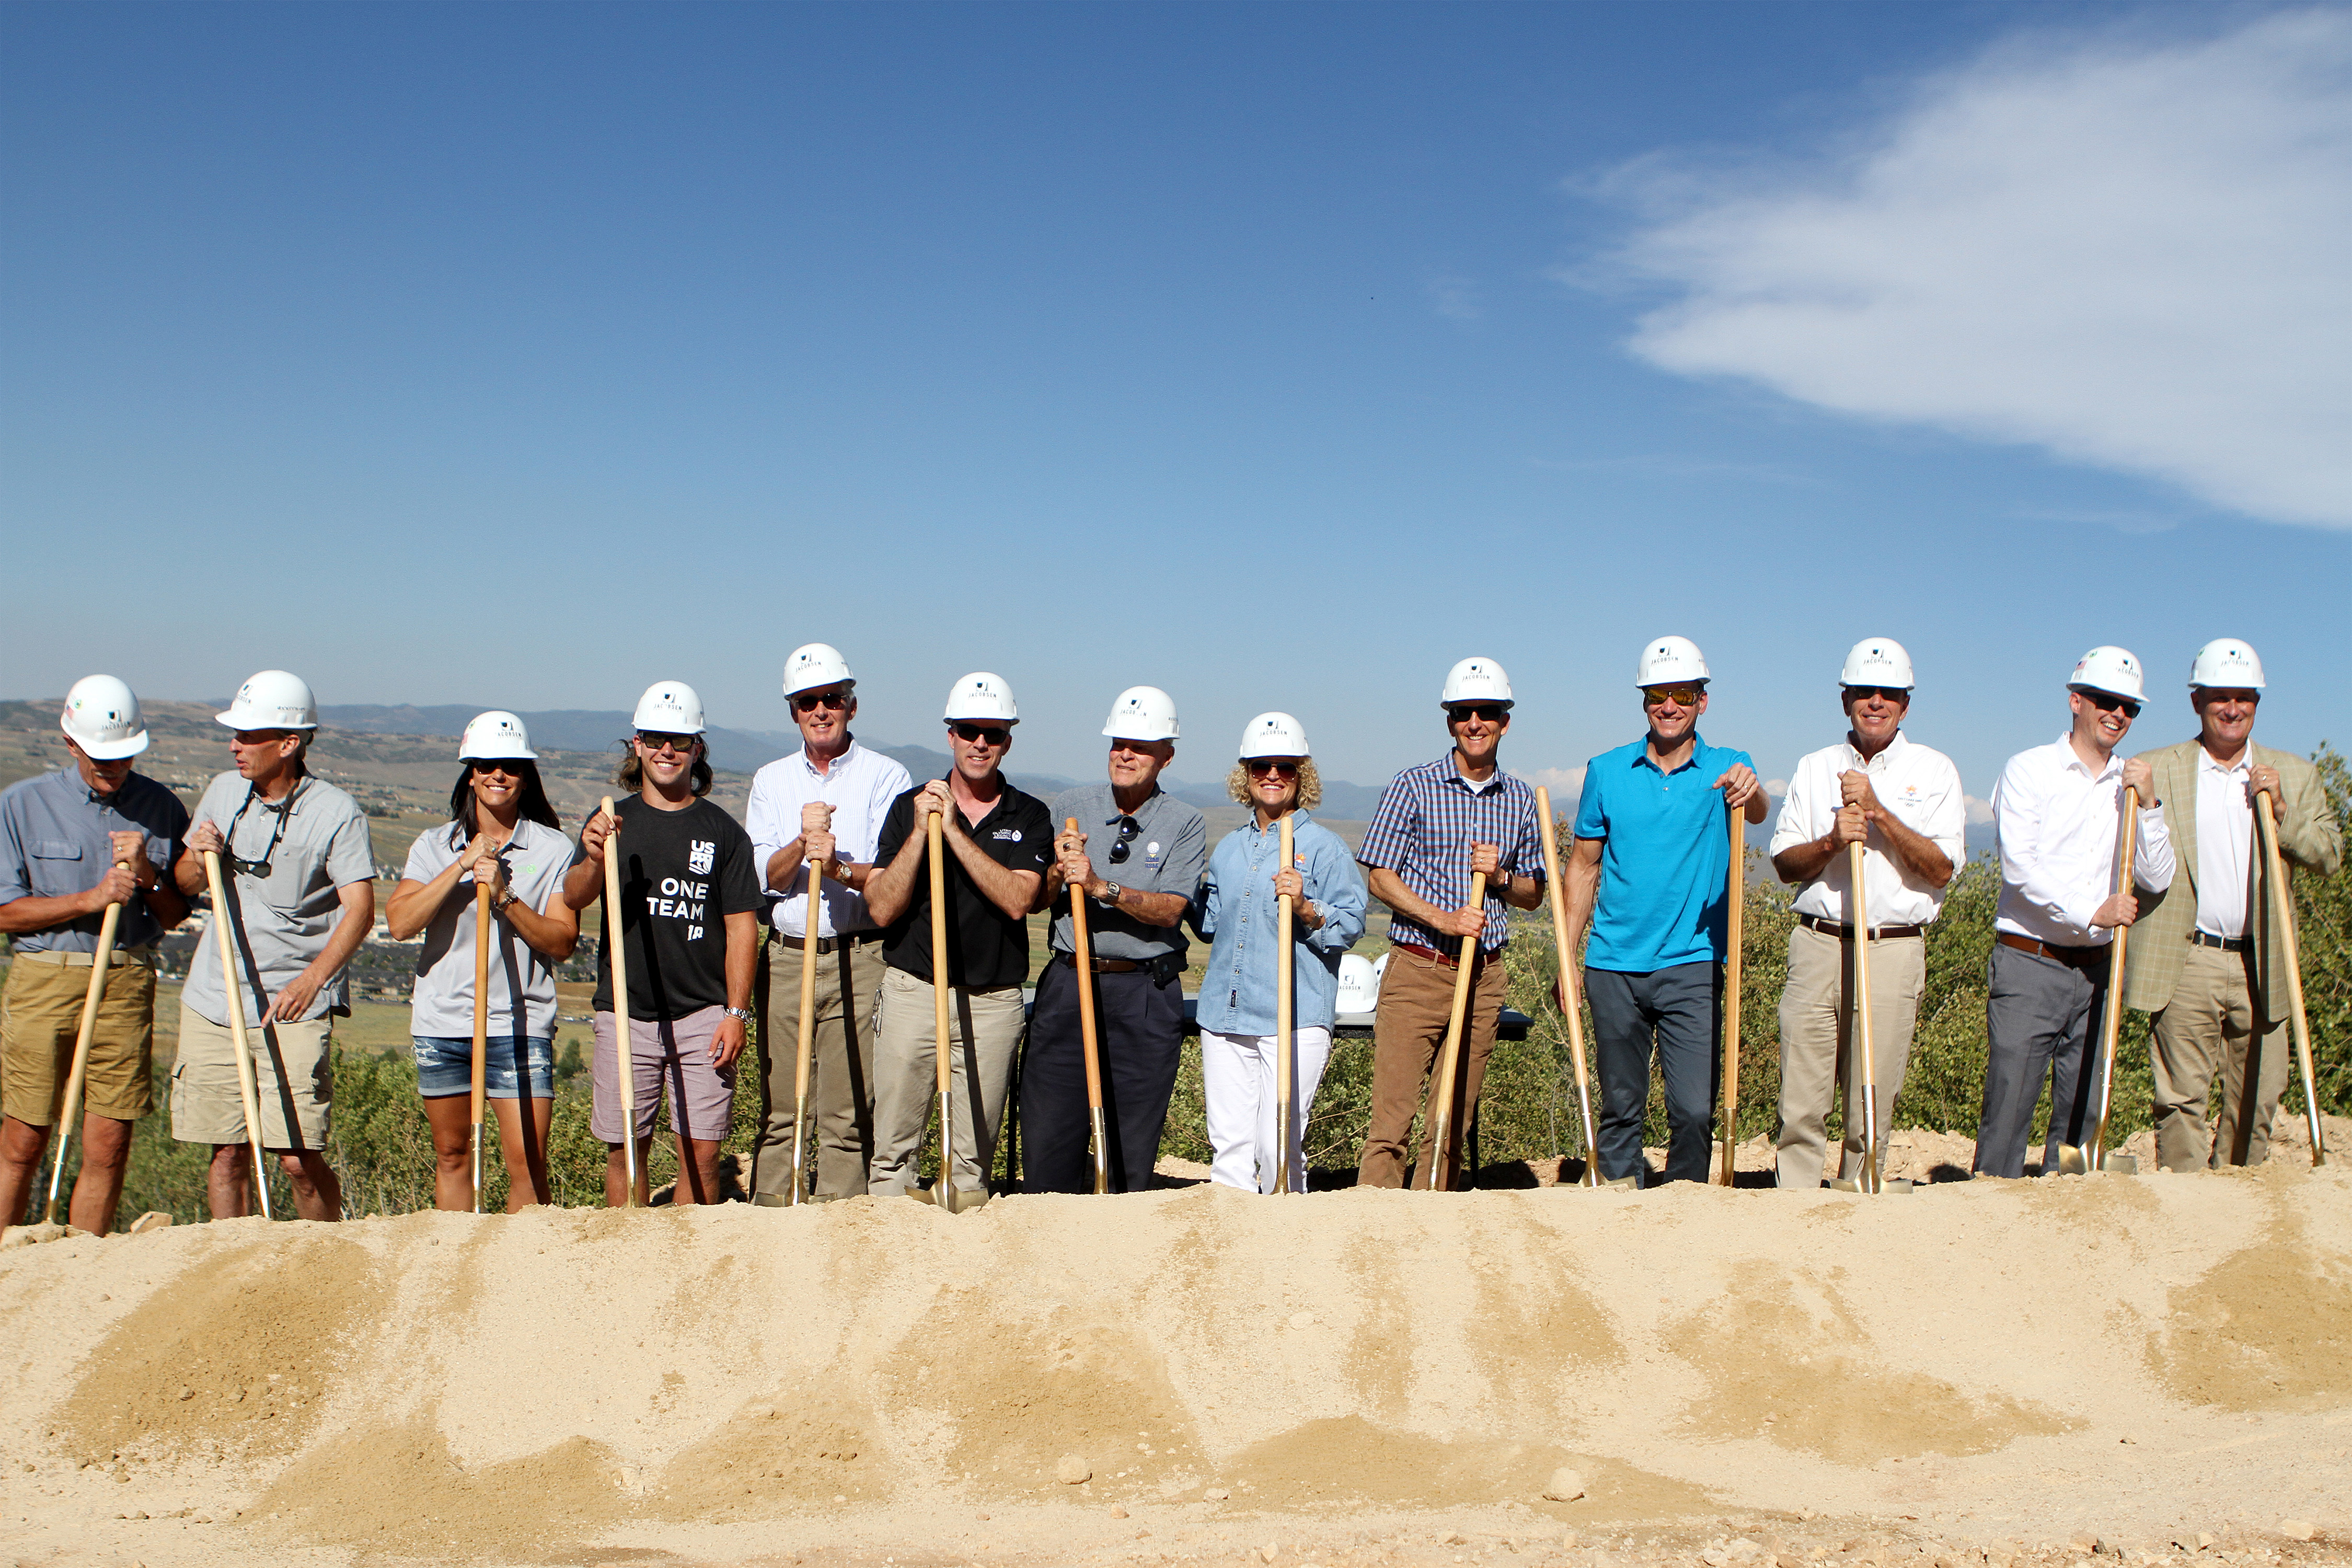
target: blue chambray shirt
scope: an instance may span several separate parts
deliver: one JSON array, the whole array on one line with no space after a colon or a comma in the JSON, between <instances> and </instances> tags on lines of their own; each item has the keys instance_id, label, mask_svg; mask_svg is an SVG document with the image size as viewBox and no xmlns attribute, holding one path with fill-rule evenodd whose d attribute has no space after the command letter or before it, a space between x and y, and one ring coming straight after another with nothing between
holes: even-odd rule
<instances>
[{"instance_id":1,"label":"blue chambray shirt","mask_svg":"<svg viewBox=\"0 0 2352 1568\"><path fill-rule=\"evenodd\" d=\"M1213 946L1197 999L1197 1020L1202 1030L1261 1037L1275 1033L1277 1000L1276 899L1272 883L1280 859L1280 825L1257 827L1254 812L1248 824L1226 835L1215 847L1193 906L1193 928ZM1294 1027L1328 1027L1335 1020L1338 969L1341 956L1364 931L1367 895L1362 876L1344 841L1301 812L1293 814L1294 848L1307 897L1325 917L1323 925L1294 939Z\"/></svg>"}]
</instances>

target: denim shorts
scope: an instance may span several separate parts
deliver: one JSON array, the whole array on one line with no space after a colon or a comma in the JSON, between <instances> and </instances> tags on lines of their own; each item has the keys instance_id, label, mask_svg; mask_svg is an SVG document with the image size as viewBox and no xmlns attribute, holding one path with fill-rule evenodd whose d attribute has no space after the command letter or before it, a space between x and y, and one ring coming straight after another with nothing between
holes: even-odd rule
<instances>
[{"instance_id":1,"label":"denim shorts","mask_svg":"<svg viewBox=\"0 0 2352 1568\"><path fill-rule=\"evenodd\" d=\"M486 1097L509 1100L520 1098L520 1079L528 1071L530 1099L553 1098L553 1053L551 1038L525 1037L492 1037L488 1041L485 1068ZM420 1093L426 1098L471 1093L473 1042L470 1037L412 1037Z\"/></svg>"}]
</instances>

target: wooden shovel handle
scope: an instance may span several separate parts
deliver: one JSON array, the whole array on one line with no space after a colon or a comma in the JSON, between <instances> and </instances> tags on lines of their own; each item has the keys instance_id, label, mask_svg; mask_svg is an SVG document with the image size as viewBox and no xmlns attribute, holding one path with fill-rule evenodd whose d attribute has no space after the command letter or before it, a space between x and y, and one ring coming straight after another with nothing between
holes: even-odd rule
<instances>
[{"instance_id":1,"label":"wooden shovel handle","mask_svg":"<svg viewBox=\"0 0 2352 1568\"><path fill-rule=\"evenodd\" d=\"M122 904L117 901L106 904L79 1025L75 1049L56 1118L58 1140L49 1190L44 1214L44 1223L55 1224L68 1149L79 1123L79 1117L96 1020L107 984ZM128 862L117 862L115 869L128 871Z\"/></svg>"}]
</instances>

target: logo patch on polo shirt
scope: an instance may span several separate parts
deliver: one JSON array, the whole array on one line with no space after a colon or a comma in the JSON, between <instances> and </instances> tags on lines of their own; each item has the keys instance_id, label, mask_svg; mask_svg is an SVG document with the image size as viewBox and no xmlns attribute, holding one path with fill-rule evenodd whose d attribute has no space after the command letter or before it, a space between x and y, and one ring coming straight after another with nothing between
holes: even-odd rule
<instances>
[{"instance_id":1,"label":"logo patch on polo shirt","mask_svg":"<svg viewBox=\"0 0 2352 1568\"><path fill-rule=\"evenodd\" d=\"M1000 828L993 833L992 837L998 841L1022 842L1023 837L1023 830L1008 828Z\"/></svg>"},{"instance_id":2,"label":"logo patch on polo shirt","mask_svg":"<svg viewBox=\"0 0 2352 1568\"><path fill-rule=\"evenodd\" d=\"M1148 843L1145 854L1145 861L1147 868L1156 870L1160 866L1163 858L1164 852L1161 845L1155 841Z\"/></svg>"},{"instance_id":3,"label":"logo patch on polo shirt","mask_svg":"<svg viewBox=\"0 0 2352 1568\"><path fill-rule=\"evenodd\" d=\"M688 863L690 874L698 876L709 873L714 867L716 845L714 841L698 840L692 840Z\"/></svg>"}]
</instances>

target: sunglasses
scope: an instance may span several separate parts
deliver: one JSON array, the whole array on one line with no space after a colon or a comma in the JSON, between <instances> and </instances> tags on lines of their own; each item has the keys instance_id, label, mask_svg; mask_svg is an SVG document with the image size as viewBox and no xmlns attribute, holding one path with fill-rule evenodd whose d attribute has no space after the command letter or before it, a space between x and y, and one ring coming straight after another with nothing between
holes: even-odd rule
<instances>
[{"instance_id":1,"label":"sunglasses","mask_svg":"<svg viewBox=\"0 0 2352 1568\"><path fill-rule=\"evenodd\" d=\"M1704 694L1704 687L1695 684L1667 687L1644 688L1643 700L1646 706L1662 706L1669 703L1682 707L1694 707Z\"/></svg>"},{"instance_id":2,"label":"sunglasses","mask_svg":"<svg viewBox=\"0 0 2352 1568\"><path fill-rule=\"evenodd\" d=\"M1108 854L1107 858L1109 863L1115 865L1124 864L1129 858L1131 843L1140 833L1139 822L1131 816L1122 816L1119 819L1118 838Z\"/></svg>"},{"instance_id":3,"label":"sunglasses","mask_svg":"<svg viewBox=\"0 0 2352 1568\"><path fill-rule=\"evenodd\" d=\"M951 732L959 739L968 742L983 741L992 746L1009 745L1010 729L968 723L958 723L951 726Z\"/></svg>"},{"instance_id":4,"label":"sunglasses","mask_svg":"<svg viewBox=\"0 0 2352 1568\"><path fill-rule=\"evenodd\" d=\"M1247 771L1252 776L1262 777L1270 774L1286 779L1296 777L1298 772L1298 765L1294 763L1253 759L1246 763Z\"/></svg>"},{"instance_id":5,"label":"sunglasses","mask_svg":"<svg viewBox=\"0 0 2352 1568\"><path fill-rule=\"evenodd\" d=\"M2142 709L2140 703L2112 693L2093 689L2084 689L2079 693L2102 712L2111 711L2121 709L2126 718L2136 720Z\"/></svg>"},{"instance_id":6,"label":"sunglasses","mask_svg":"<svg viewBox=\"0 0 2352 1568\"><path fill-rule=\"evenodd\" d=\"M823 709L835 709L845 710L851 700L845 692L823 692L812 694L797 694L791 699L793 708L800 712L809 712Z\"/></svg>"},{"instance_id":7,"label":"sunglasses","mask_svg":"<svg viewBox=\"0 0 2352 1568\"><path fill-rule=\"evenodd\" d=\"M690 734L640 731L636 737L639 743L648 752L656 752L669 751L682 755L689 753L698 742L699 737Z\"/></svg>"},{"instance_id":8,"label":"sunglasses","mask_svg":"<svg viewBox=\"0 0 2352 1568\"><path fill-rule=\"evenodd\" d=\"M1475 719L1492 722L1500 721L1506 717L1507 710L1500 704L1467 704L1452 707L1447 710L1450 722L1460 723Z\"/></svg>"},{"instance_id":9,"label":"sunglasses","mask_svg":"<svg viewBox=\"0 0 2352 1568\"><path fill-rule=\"evenodd\" d=\"M497 774L519 780L525 776L524 765L519 762L498 760L476 760L469 764L476 774Z\"/></svg>"},{"instance_id":10,"label":"sunglasses","mask_svg":"<svg viewBox=\"0 0 2352 1568\"><path fill-rule=\"evenodd\" d=\"M1853 686L1845 689L1856 701L1875 698L1882 699L1889 702L1906 703L1910 694L1907 689L1879 686Z\"/></svg>"}]
</instances>

